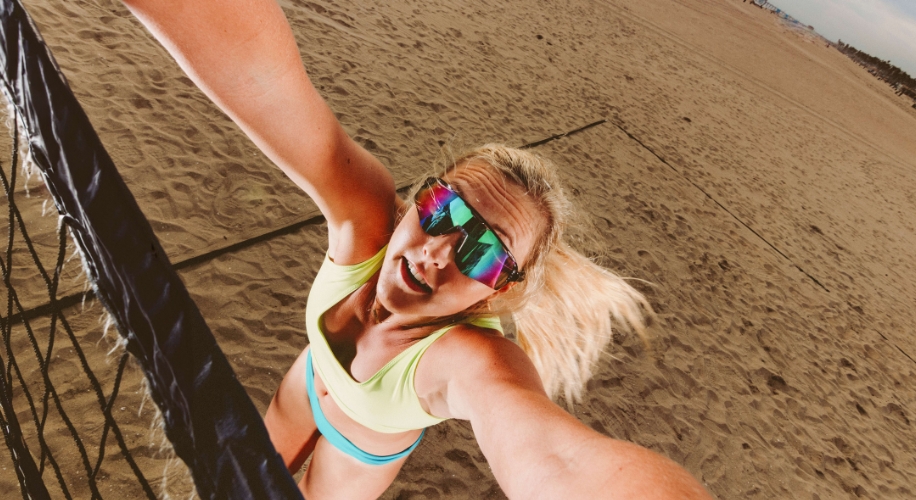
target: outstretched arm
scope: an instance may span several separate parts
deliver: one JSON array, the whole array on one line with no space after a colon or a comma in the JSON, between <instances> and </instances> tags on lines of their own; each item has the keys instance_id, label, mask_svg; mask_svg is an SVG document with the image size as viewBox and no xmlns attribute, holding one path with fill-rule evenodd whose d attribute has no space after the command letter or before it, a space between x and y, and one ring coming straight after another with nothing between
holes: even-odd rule
<instances>
[{"instance_id":1,"label":"outstretched arm","mask_svg":"<svg viewBox=\"0 0 916 500\"><path fill-rule=\"evenodd\" d=\"M705 500L711 497L690 474L672 461L638 445L606 437L590 429L549 400L529 359L518 346L506 339L464 332L449 338L449 333L439 346L434 345L421 362L419 376L424 362L434 363L439 369L446 367L450 379L438 393L447 407L438 407L434 401L430 405L433 414L470 420L479 444L501 486L510 498L654 499ZM431 354L435 354L442 353L442 359L425 359Z\"/></svg>"},{"instance_id":2,"label":"outstretched arm","mask_svg":"<svg viewBox=\"0 0 916 500\"><path fill-rule=\"evenodd\" d=\"M308 193L328 220L331 256L340 264L356 263L369 257L386 243L392 229L397 200L391 175L379 161L353 141L343 130L336 118L311 83L305 71L290 27L282 11L274 0L124 0L125 4L162 44L197 85L298 185Z\"/></svg>"}]
</instances>

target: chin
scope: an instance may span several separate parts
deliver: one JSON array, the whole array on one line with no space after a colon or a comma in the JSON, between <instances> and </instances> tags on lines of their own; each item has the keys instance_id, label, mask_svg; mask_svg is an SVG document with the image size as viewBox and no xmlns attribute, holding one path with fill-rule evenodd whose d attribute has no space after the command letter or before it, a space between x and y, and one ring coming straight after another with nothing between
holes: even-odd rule
<instances>
[{"instance_id":1,"label":"chin","mask_svg":"<svg viewBox=\"0 0 916 500\"><path fill-rule=\"evenodd\" d=\"M387 311L391 313L402 314L417 314L414 311L418 306L416 298L411 296L400 288L398 282L399 277L394 273L385 273L385 269L383 266L382 274L379 278L376 290L376 299L381 306Z\"/></svg>"}]
</instances>

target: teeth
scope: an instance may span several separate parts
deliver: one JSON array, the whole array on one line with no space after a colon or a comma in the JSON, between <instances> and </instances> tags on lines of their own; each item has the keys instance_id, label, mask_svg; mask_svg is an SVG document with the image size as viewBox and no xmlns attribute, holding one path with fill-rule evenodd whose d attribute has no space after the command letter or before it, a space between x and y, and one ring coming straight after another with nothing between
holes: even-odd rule
<instances>
[{"instance_id":1,"label":"teeth","mask_svg":"<svg viewBox=\"0 0 916 500\"><path fill-rule=\"evenodd\" d=\"M408 260L407 263L408 270L411 275L415 280L424 285L428 286L428 284L419 276L417 271L413 264Z\"/></svg>"}]
</instances>

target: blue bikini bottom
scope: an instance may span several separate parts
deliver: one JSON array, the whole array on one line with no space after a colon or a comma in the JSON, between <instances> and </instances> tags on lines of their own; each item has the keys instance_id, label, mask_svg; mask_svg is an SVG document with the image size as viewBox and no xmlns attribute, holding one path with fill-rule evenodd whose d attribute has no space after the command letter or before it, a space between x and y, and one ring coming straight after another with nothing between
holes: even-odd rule
<instances>
[{"instance_id":1,"label":"blue bikini bottom","mask_svg":"<svg viewBox=\"0 0 916 500\"><path fill-rule=\"evenodd\" d=\"M332 426L325 416L320 406L314 386L314 371L313 373L311 350L307 355L306 377L307 391L314 420L319 431L329 443L344 453L364 463L371 465L383 465L393 462L409 455L419 444L425 433L425 429L416 441L408 448L396 454L381 456L368 453L355 445Z\"/></svg>"}]
</instances>

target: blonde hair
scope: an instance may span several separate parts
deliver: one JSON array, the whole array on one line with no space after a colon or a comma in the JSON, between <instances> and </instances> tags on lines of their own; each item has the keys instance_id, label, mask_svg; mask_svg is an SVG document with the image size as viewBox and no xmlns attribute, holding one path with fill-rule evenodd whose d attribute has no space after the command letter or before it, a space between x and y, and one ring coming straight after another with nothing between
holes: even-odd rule
<instances>
[{"instance_id":1,"label":"blonde hair","mask_svg":"<svg viewBox=\"0 0 916 500\"><path fill-rule=\"evenodd\" d=\"M449 162L446 171L471 163L484 163L497 170L508 180L522 187L534 201L546 220L545 230L535 243L524 266L525 280L503 293L496 294L485 304L480 304L466 311L465 317L487 314L511 315L516 327L516 340L533 362L550 397L554 398L561 392L569 403L578 400L600 357L613 337L613 324L637 333L645 340L646 318L653 314L644 296L623 279L596 264L567 244L563 237L572 215L572 206L564 192L553 164L544 158L527 151L495 144L489 144L460 155Z\"/></svg>"}]
</instances>

